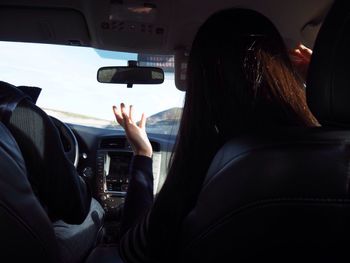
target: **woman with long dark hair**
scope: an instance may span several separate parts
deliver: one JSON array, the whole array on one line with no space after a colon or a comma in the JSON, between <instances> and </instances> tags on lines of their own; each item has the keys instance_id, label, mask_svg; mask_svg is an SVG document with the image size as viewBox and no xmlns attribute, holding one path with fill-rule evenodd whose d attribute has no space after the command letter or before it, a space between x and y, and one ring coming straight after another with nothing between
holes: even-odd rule
<instances>
[{"instance_id":1,"label":"woman with long dark hair","mask_svg":"<svg viewBox=\"0 0 350 263\"><path fill-rule=\"evenodd\" d=\"M194 40L190 54L188 68L188 82L183 113L175 147L171 160L170 167L165 183L154 201L151 190L152 178L151 162L152 150L145 131L145 119L143 115L139 127L132 119L132 107L128 115L123 103L120 108L113 107L117 121L125 128L126 134L133 147L135 154L132 169L132 176L125 206L122 230L124 234L121 242L120 253L126 262L168 262L175 258L182 221L195 205L199 193L208 168L216 152L227 140L248 132L292 126L311 127L320 125L307 107L303 81L293 67L283 40L276 28L267 18L257 12L243 9L230 9L213 14L201 27Z\"/></svg>"}]
</instances>

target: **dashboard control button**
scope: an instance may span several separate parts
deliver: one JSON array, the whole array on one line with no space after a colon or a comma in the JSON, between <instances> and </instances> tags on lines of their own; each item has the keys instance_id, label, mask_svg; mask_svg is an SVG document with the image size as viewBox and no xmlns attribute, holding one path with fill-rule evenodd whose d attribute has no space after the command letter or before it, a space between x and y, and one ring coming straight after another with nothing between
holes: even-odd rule
<instances>
[{"instance_id":1,"label":"dashboard control button","mask_svg":"<svg viewBox=\"0 0 350 263\"><path fill-rule=\"evenodd\" d=\"M92 178L93 176L93 171L91 167L87 167L83 169L83 173L82 171L84 177L88 178Z\"/></svg>"}]
</instances>

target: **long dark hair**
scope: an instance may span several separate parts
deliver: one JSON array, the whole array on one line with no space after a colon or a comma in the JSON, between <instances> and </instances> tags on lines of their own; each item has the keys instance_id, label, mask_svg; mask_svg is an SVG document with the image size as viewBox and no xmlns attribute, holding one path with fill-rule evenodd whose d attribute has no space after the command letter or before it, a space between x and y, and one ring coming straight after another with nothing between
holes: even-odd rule
<instances>
[{"instance_id":1,"label":"long dark hair","mask_svg":"<svg viewBox=\"0 0 350 263\"><path fill-rule=\"evenodd\" d=\"M178 134L177 142L167 178L154 204L149 221L149 245L150 251L154 257L161 258L167 255L175 255L170 250L176 248L176 244L183 219L195 205L203 181L210 163L215 153L224 142L231 138L252 130L271 128L278 126L294 126L309 127L318 125L317 121L307 107L303 83L294 70L291 63L283 40L275 26L264 16L254 11L242 9L232 9L219 12L210 17L199 30L193 43L189 58L188 75L188 84L180 127Z\"/></svg>"}]
</instances>

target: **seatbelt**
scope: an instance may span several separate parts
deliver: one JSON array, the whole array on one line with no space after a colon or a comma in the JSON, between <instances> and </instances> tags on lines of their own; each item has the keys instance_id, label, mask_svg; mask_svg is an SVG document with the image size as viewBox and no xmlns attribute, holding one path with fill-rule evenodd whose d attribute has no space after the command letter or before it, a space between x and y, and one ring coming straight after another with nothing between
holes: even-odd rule
<instances>
[{"instance_id":1,"label":"seatbelt","mask_svg":"<svg viewBox=\"0 0 350 263\"><path fill-rule=\"evenodd\" d=\"M0 81L0 121L6 125L7 126L13 111L14 111L16 107L22 100L27 99L31 100L31 97L24 93L19 89L15 86L6 82Z\"/></svg>"}]
</instances>

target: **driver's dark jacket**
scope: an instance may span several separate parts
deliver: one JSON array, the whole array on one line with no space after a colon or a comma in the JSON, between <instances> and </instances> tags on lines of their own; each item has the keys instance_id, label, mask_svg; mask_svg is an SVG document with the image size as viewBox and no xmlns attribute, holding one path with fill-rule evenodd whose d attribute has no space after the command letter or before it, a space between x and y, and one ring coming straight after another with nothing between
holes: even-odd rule
<instances>
[{"instance_id":1,"label":"driver's dark jacket","mask_svg":"<svg viewBox=\"0 0 350 263\"><path fill-rule=\"evenodd\" d=\"M0 120L10 131L18 144L26 163L28 177L34 192L42 205L50 217L51 221L62 220L69 224L81 224L84 220L90 209L91 197L91 192L89 187L79 175L74 166L67 158L64 152L58 131L48 115L37 106L35 104L35 94L26 91L34 91L30 87L28 89L24 87L20 88L8 83L0 81Z\"/></svg>"}]
</instances>

